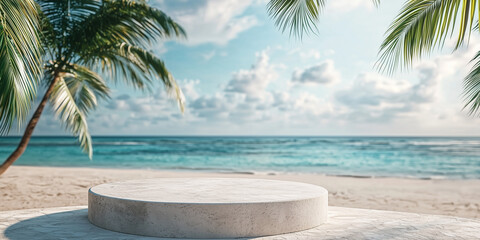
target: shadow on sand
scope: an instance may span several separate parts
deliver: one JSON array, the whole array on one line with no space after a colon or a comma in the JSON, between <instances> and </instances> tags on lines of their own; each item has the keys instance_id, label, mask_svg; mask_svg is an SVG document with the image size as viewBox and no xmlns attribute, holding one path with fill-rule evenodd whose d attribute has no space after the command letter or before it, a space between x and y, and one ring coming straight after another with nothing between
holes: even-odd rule
<instances>
[{"instance_id":1,"label":"shadow on sand","mask_svg":"<svg viewBox=\"0 0 480 240\"><path fill-rule=\"evenodd\" d=\"M42 215L21 221L10 226L5 230L4 235L8 240L42 240L65 239L72 240L77 239L100 240L153 240L158 238L134 235L127 234L111 231L97 227L88 221L88 209L81 209L79 210L74 210ZM166 240L172 240L175 238L159 238Z\"/></svg>"},{"instance_id":2,"label":"shadow on sand","mask_svg":"<svg viewBox=\"0 0 480 240\"><path fill-rule=\"evenodd\" d=\"M44 215L24 220L10 226L5 230L4 235L11 240L21 240L34 239L38 240L65 239L120 239L124 240L131 239L156 239L158 238L145 237L119 233L99 228L89 222L87 216L87 209L81 209L79 210L68 211Z\"/></svg>"}]
</instances>

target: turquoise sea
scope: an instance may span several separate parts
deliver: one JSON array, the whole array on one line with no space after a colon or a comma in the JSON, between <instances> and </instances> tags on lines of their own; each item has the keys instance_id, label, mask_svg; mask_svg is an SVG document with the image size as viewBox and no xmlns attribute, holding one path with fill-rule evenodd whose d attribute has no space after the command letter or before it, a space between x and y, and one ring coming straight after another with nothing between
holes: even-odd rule
<instances>
[{"instance_id":1,"label":"turquoise sea","mask_svg":"<svg viewBox=\"0 0 480 240\"><path fill-rule=\"evenodd\" d=\"M417 178L480 179L480 138L460 137L93 137L94 155L91 161L80 149L74 137L34 137L24 155L14 165L81 167L124 168L210 171L231 172L304 172L331 175L347 175L367 177L383 177L387 176ZM20 139L19 137L1 137L0 142L0 158L4 160L16 146Z\"/></svg>"}]
</instances>

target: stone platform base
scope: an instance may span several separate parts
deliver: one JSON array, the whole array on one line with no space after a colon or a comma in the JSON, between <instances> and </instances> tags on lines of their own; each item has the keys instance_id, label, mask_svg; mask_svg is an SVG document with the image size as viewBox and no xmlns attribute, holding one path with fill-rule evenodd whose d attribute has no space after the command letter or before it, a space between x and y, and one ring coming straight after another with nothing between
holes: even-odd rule
<instances>
[{"instance_id":1,"label":"stone platform base","mask_svg":"<svg viewBox=\"0 0 480 240\"><path fill-rule=\"evenodd\" d=\"M295 240L306 239L311 240L334 239L367 239L371 240L396 239L480 239L480 220L434 215L360 209L335 207L328 207L328 222L312 229L295 233L249 239L275 240L280 239ZM110 231L92 225L87 218L87 206L79 206L77 207L67 207L21 210L0 212L0 239L18 240L31 239L41 240L60 239L78 240L83 239L99 240L104 239L139 240L151 240L159 238L137 236Z\"/></svg>"},{"instance_id":2,"label":"stone platform base","mask_svg":"<svg viewBox=\"0 0 480 240\"><path fill-rule=\"evenodd\" d=\"M326 189L315 185L295 182L258 179L220 178L160 178L158 179L145 179L103 184L91 188L89 192L88 215L90 222L102 228L119 232L146 236L178 238L193 238L208 239L254 237L275 235L301 231L319 226L327 220L328 200L328 193Z\"/></svg>"}]
</instances>

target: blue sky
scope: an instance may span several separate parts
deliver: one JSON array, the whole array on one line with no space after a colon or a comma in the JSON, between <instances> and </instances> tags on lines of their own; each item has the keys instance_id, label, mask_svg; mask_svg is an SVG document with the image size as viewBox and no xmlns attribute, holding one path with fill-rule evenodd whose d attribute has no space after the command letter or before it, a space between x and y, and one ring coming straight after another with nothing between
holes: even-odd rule
<instances>
[{"instance_id":1,"label":"blue sky","mask_svg":"<svg viewBox=\"0 0 480 240\"><path fill-rule=\"evenodd\" d=\"M480 47L480 40L471 38L470 45L452 54L447 42L447 49L415 63L411 70L383 76L373 68L384 33L402 5L403 1L383 1L379 8L375 8L370 0L330 0L322 16L318 36L307 36L301 41L279 32L267 14L266 1L254 0L225 1L221 0L150 0L151 4L160 8L184 26L188 35L188 40L159 42L151 47L163 59L183 90L187 106L185 113L181 114L175 102L168 98L161 85L151 94L131 90L124 86L115 86L111 99L103 102L89 118L89 127L92 135L480 135L480 119L467 116L467 111L462 111L462 79L471 67L468 62ZM49 108L40 121L35 135L56 135L65 133Z\"/></svg>"}]
</instances>

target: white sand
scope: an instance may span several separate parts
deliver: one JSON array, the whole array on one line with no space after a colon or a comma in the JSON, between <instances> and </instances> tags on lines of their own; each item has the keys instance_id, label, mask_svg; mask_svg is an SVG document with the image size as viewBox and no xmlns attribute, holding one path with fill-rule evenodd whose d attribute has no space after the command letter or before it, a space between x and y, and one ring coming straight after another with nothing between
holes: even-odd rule
<instances>
[{"instance_id":1,"label":"white sand","mask_svg":"<svg viewBox=\"0 0 480 240\"><path fill-rule=\"evenodd\" d=\"M13 166L4 175L0 176L0 211L32 208L86 205L88 188L102 183L133 179L164 177L224 177L257 178L295 181L315 184L325 187L329 192L329 206L336 206L387 210L422 213L448 215L473 218L480 218L480 180L428 180L385 178L378 178L374 179L366 178L335 177L310 174L297 174L296 173L271 175L232 174L218 173L165 171L109 169L77 168L30 167Z\"/></svg>"}]
</instances>

